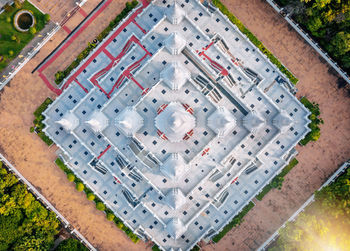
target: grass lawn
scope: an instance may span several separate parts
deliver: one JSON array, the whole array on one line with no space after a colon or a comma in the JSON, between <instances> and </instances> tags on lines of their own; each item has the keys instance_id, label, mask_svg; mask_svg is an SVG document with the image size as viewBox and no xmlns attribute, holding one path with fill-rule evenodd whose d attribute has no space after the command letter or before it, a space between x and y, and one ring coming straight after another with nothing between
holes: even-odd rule
<instances>
[{"instance_id":1,"label":"grass lawn","mask_svg":"<svg viewBox=\"0 0 350 251\"><path fill-rule=\"evenodd\" d=\"M16 13L19 9L12 7L12 10L9 12L4 11L0 16L0 56L3 56L3 59L0 63L0 71L4 69L12 59L16 58L21 51L35 36L29 32L20 32L16 30L13 24L13 19ZM36 21L35 27L38 32L43 29L46 23L45 19L45 15L42 13L31 4L27 0L23 4L21 9L25 9L31 11L35 17ZM11 38L14 34L18 39L17 41L13 41ZM11 18L11 22L7 22L7 18ZM12 55L9 55L10 51L14 51Z\"/></svg>"}]
</instances>

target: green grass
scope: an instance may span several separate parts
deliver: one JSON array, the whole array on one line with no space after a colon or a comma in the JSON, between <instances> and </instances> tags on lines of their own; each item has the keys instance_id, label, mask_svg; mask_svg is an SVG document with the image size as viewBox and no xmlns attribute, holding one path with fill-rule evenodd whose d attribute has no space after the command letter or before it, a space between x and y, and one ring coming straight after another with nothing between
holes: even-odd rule
<instances>
[{"instance_id":1,"label":"green grass","mask_svg":"<svg viewBox=\"0 0 350 251\"><path fill-rule=\"evenodd\" d=\"M42 122L45 118L42 114L53 101L49 98L46 98L46 99L33 113L35 117L34 122L33 120L34 127L31 128L30 131L33 132L35 131L40 138L49 146L53 144L53 141L41 130L43 130L45 126Z\"/></svg>"},{"instance_id":2,"label":"green grass","mask_svg":"<svg viewBox=\"0 0 350 251\"><path fill-rule=\"evenodd\" d=\"M259 48L261 52L267 56L271 62L277 66L280 71L286 75L293 84L297 84L298 80L278 59L259 41L257 37L244 26L239 19L238 19L228 10L224 4L219 1L221 0L212 0L213 4L220 9L221 12L228 17L231 22L237 26L242 33L246 35L251 42L258 48Z\"/></svg>"},{"instance_id":3,"label":"green grass","mask_svg":"<svg viewBox=\"0 0 350 251\"><path fill-rule=\"evenodd\" d=\"M94 202L97 206L98 203L101 207L101 202L104 206L104 211L106 214L106 218L108 214L113 214L114 216L113 222L115 223L118 228L125 232L127 236L131 239L132 242L136 243L140 240L137 235L133 233L131 229L130 229L125 225L124 224L121 219L114 215L113 211L107 207L99 197L95 194ZM74 174L72 170L68 168L60 158L57 158L55 161L56 165L63 171L67 174L71 173ZM93 191L85 186L83 190L86 194L93 193ZM83 183L83 181L77 177L76 177L74 181L75 184L79 183Z\"/></svg>"},{"instance_id":4,"label":"green grass","mask_svg":"<svg viewBox=\"0 0 350 251\"><path fill-rule=\"evenodd\" d=\"M311 130L299 143L302 145L306 145L308 142L312 141L316 141L319 139L320 135L320 131L319 124L323 124L323 120L320 118L320 114L319 105L313 102L311 102L305 97L301 97L300 101L311 113L311 115L309 115L309 120L310 118L311 122L308 126Z\"/></svg>"},{"instance_id":5,"label":"green grass","mask_svg":"<svg viewBox=\"0 0 350 251\"><path fill-rule=\"evenodd\" d=\"M157 246L159 245L154 244L152 247L152 251L161 251L161 249Z\"/></svg>"},{"instance_id":6,"label":"green grass","mask_svg":"<svg viewBox=\"0 0 350 251\"><path fill-rule=\"evenodd\" d=\"M275 188L270 184L274 183L274 179L275 181L279 178L282 178L294 167L298 164L298 160L294 158L290 162L286 167L284 167L280 174L277 175L269 184L265 186L262 190L256 197L257 200L261 201L266 194L273 188Z\"/></svg>"},{"instance_id":7,"label":"green grass","mask_svg":"<svg viewBox=\"0 0 350 251\"><path fill-rule=\"evenodd\" d=\"M249 202L249 204L243 208L241 212L232 219L232 221L225 226L222 231L213 237L212 240L216 243L222 239L232 228L236 226L241 224L243 221L244 216L254 207L254 203L253 202Z\"/></svg>"},{"instance_id":8,"label":"green grass","mask_svg":"<svg viewBox=\"0 0 350 251\"><path fill-rule=\"evenodd\" d=\"M12 59L16 58L23 48L36 36L28 32L20 32L16 30L13 24L13 18L19 9L12 7L10 12L4 11L0 16L0 55L3 56L3 60L0 63L0 71L5 68ZM45 15L42 13L31 4L27 0L23 4L21 9L25 9L31 11L35 17L36 21L35 27L38 32L43 29L46 23L45 20ZM11 40L11 38L14 34L18 39L18 41ZM11 18L11 22L7 22L7 18ZM9 54L10 50L14 52L11 56Z\"/></svg>"}]
</instances>

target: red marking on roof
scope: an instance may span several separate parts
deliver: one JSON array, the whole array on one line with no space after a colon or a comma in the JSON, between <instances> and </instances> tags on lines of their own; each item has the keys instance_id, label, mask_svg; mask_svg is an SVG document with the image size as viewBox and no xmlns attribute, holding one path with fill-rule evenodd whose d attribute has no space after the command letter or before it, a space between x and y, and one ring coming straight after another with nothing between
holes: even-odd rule
<instances>
[{"instance_id":1,"label":"red marking on roof","mask_svg":"<svg viewBox=\"0 0 350 251\"><path fill-rule=\"evenodd\" d=\"M119 182L117 183L121 184L120 180L118 179L114 176L113 176L116 182Z\"/></svg>"},{"instance_id":2,"label":"red marking on roof","mask_svg":"<svg viewBox=\"0 0 350 251\"><path fill-rule=\"evenodd\" d=\"M115 56L114 58L113 56L105 47L103 50L104 54L107 54L105 55L113 61L115 60Z\"/></svg>"},{"instance_id":3,"label":"red marking on roof","mask_svg":"<svg viewBox=\"0 0 350 251\"><path fill-rule=\"evenodd\" d=\"M203 156L209 152L210 148L205 149L202 153L202 157Z\"/></svg>"},{"instance_id":4,"label":"red marking on roof","mask_svg":"<svg viewBox=\"0 0 350 251\"><path fill-rule=\"evenodd\" d=\"M102 152L101 153L101 154L96 158L99 159L111 148L111 145L108 145L104 151Z\"/></svg>"},{"instance_id":5,"label":"red marking on roof","mask_svg":"<svg viewBox=\"0 0 350 251\"><path fill-rule=\"evenodd\" d=\"M136 16L142 12L142 10L149 4L145 5L144 3L144 5L135 11L117 30L96 50L80 68L69 78L63 87L63 88L67 88L70 83L91 63L106 47L110 43L112 42L114 38L132 22ZM106 4L99 10L100 13L102 8L104 9L107 7ZM108 2L114 1L112 0L108 0ZM91 20L90 24L93 21ZM137 39L136 36L135 39Z\"/></svg>"},{"instance_id":6,"label":"red marking on roof","mask_svg":"<svg viewBox=\"0 0 350 251\"><path fill-rule=\"evenodd\" d=\"M88 91L76 78L75 81L87 94L88 92Z\"/></svg>"},{"instance_id":7,"label":"red marking on roof","mask_svg":"<svg viewBox=\"0 0 350 251\"><path fill-rule=\"evenodd\" d=\"M232 184L236 182L238 178L238 176L230 183Z\"/></svg>"},{"instance_id":8,"label":"red marking on roof","mask_svg":"<svg viewBox=\"0 0 350 251\"><path fill-rule=\"evenodd\" d=\"M141 27L134 19L133 22L144 34L147 34L146 30Z\"/></svg>"}]
</instances>

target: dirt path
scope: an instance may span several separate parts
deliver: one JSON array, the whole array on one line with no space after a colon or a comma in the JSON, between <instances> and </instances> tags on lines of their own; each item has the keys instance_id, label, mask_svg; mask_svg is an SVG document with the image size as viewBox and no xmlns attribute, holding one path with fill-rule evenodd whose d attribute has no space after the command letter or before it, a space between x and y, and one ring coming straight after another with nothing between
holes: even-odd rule
<instances>
[{"instance_id":1,"label":"dirt path","mask_svg":"<svg viewBox=\"0 0 350 251\"><path fill-rule=\"evenodd\" d=\"M244 223L230 232L216 245L207 245L203 250L252 250L258 247L303 204L306 200L342 163L350 158L350 98L346 96L345 92L337 89L336 84L337 78L329 73L329 67L321 61L317 53L295 32L286 23L264 0L222 0L229 9L235 15L263 42L265 46L273 52L300 80L297 86L299 90L298 96L306 96L320 105L321 115L325 122L321 127L321 138L316 143L310 143L305 147L297 147L299 164L287 175L282 190L273 190L249 212L245 219Z\"/></svg>"},{"instance_id":2,"label":"dirt path","mask_svg":"<svg viewBox=\"0 0 350 251\"><path fill-rule=\"evenodd\" d=\"M53 93L47 88L37 73L31 74L32 70L58 45L65 36L62 29L40 51L15 77L11 82L0 94L0 151L67 219L75 227L97 248L101 250L146 250L146 243L133 244L127 236L113 224L107 220L103 213L95 209L94 203L88 201L84 193L76 191L73 184L67 181L64 173L54 164L56 147L48 148L40 138L28 131L34 118L33 112L43 101L48 96L54 97ZM126 0L121 1L113 1L108 8L108 15L95 20L92 27L87 28L93 30L90 36L94 36L96 32L101 31L104 26L124 8ZM62 55L65 60L69 60L73 52L80 51L86 47L86 42L70 46ZM72 19L66 24L71 28L78 24L78 19ZM76 39L88 39L87 34L83 34L83 38ZM88 7L92 9L93 5Z\"/></svg>"}]
</instances>

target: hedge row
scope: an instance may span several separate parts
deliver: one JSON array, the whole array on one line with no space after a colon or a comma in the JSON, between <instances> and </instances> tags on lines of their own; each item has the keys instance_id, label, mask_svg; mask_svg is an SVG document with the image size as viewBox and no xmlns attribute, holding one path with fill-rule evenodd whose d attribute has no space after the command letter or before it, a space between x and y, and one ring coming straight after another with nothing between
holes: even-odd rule
<instances>
[{"instance_id":1,"label":"hedge row","mask_svg":"<svg viewBox=\"0 0 350 251\"><path fill-rule=\"evenodd\" d=\"M277 66L280 71L286 75L293 84L297 84L298 80L271 52L259 41L255 35L251 32L242 24L240 20L235 17L226 7L220 0L212 0L212 3L217 7L218 7L221 12L228 17L231 22L237 26L242 33L246 35L253 44L260 49L260 51L268 57L271 62Z\"/></svg>"},{"instance_id":2,"label":"hedge row","mask_svg":"<svg viewBox=\"0 0 350 251\"><path fill-rule=\"evenodd\" d=\"M98 210L103 211L105 212L106 216L107 219L114 222L118 228L125 232L130 239L135 243L136 243L140 240L139 239L136 234L133 233L132 230L127 227L122 221L122 220L115 216L112 210L107 207L99 197L95 195L94 194L92 190L85 186L84 185L82 180L75 176L72 170L68 168L60 158L57 158L55 161L56 165L67 174L67 178L72 175L74 175L74 179L71 181L76 183L76 189L79 191L84 191L88 199L94 201Z\"/></svg>"},{"instance_id":3,"label":"hedge row","mask_svg":"<svg viewBox=\"0 0 350 251\"><path fill-rule=\"evenodd\" d=\"M249 202L249 204L243 208L241 212L232 219L232 221L225 226L222 231L213 237L212 240L216 243L222 239L226 234L227 233L234 227L241 224L243 221L244 216L254 207L254 203L253 202Z\"/></svg>"},{"instance_id":4,"label":"hedge row","mask_svg":"<svg viewBox=\"0 0 350 251\"><path fill-rule=\"evenodd\" d=\"M295 158L290 161L290 163L285 167L284 167L280 174L277 175L269 184L265 186L262 190L256 197L257 200L261 201L266 194L273 188L276 188L282 180L283 183L283 178L292 168L298 164L298 160Z\"/></svg>"},{"instance_id":5,"label":"hedge row","mask_svg":"<svg viewBox=\"0 0 350 251\"><path fill-rule=\"evenodd\" d=\"M42 114L53 101L49 98L45 98L47 99L35 110L33 114L34 114L35 118L33 122L34 126L30 128L30 132L34 132L35 131L40 138L49 146L53 144L53 141L41 130L43 130L45 126L42 122L45 118Z\"/></svg>"},{"instance_id":6,"label":"hedge row","mask_svg":"<svg viewBox=\"0 0 350 251\"><path fill-rule=\"evenodd\" d=\"M77 67L83 59L85 59L96 46L96 44L92 43L89 42L87 48L85 48L71 64L63 71L58 71L55 75L55 82L58 86L73 70L73 69ZM109 26L108 26L97 36L97 40L100 42L118 25L121 20L129 14L129 12L137 6L138 2L137 0L132 0L132 2L127 2L125 7L122 11L115 19L110 22Z\"/></svg>"},{"instance_id":7,"label":"hedge row","mask_svg":"<svg viewBox=\"0 0 350 251\"><path fill-rule=\"evenodd\" d=\"M320 115L319 105L315 103L311 103L306 97L301 97L300 101L311 113L312 114L308 117L311 121L311 123L307 126L312 130L299 142L301 145L305 145L309 142L312 141L316 141L319 139L320 135L320 131L319 124L323 124L323 120L319 117Z\"/></svg>"}]
</instances>

